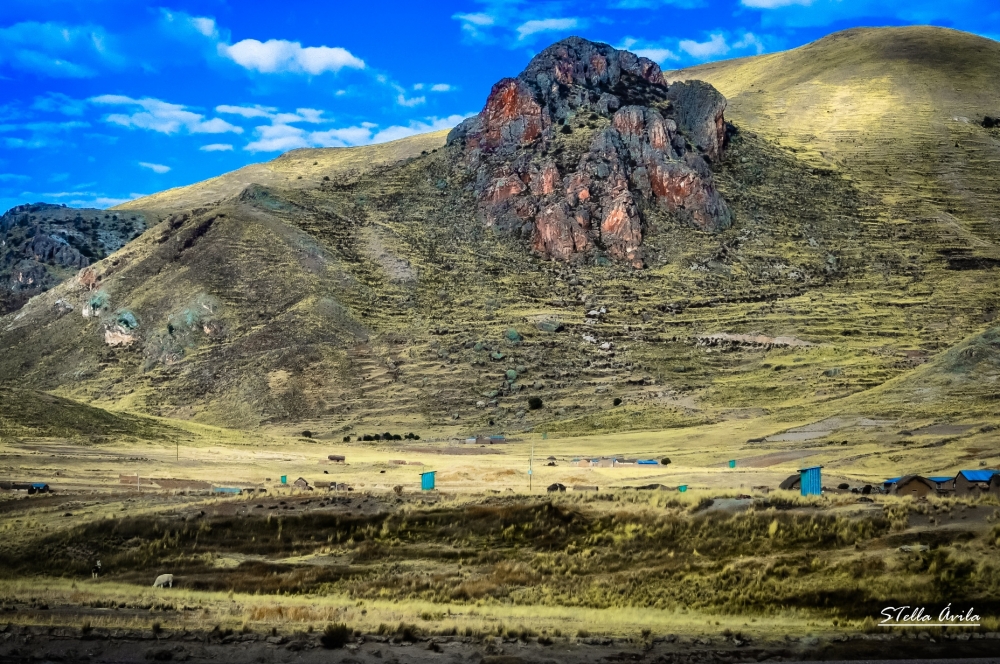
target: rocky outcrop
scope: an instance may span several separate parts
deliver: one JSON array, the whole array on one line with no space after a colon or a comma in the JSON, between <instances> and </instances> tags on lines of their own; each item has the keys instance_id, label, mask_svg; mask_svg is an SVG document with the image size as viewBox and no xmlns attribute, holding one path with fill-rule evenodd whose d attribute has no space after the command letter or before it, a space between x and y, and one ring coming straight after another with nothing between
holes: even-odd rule
<instances>
[{"instance_id":1,"label":"rocky outcrop","mask_svg":"<svg viewBox=\"0 0 1000 664\"><path fill-rule=\"evenodd\" d=\"M0 216L0 315L18 308L27 299L60 283L67 274L85 267L115 251L140 234L147 226L147 220L143 212L118 212L105 210L68 208L60 205L37 203L17 206Z\"/></svg>"},{"instance_id":2,"label":"rocky outcrop","mask_svg":"<svg viewBox=\"0 0 1000 664\"><path fill-rule=\"evenodd\" d=\"M640 203L659 204L701 231L716 232L731 225L731 212L715 187L708 162L722 158L725 135L725 98L708 84L695 81L666 85L662 72L654 62L625 51L574 37L557 43L539 54L517 78L503 79L493 87L482 112L459 125L449 135L448 144L459 153L459 161L474 177L473 187L485 224L526 235L537 254L564 261L592 258L602 254L641 268L644 226Z\"/></svg>"}]
</instances>

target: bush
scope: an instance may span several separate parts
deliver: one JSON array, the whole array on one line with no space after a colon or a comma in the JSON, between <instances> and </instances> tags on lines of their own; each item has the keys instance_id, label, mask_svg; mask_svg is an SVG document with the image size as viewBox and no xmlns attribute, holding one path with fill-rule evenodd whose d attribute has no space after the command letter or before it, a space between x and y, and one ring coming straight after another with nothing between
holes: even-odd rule
<instances>
[{"instance_id":1,"label":"bush","mask_svg":"<svg viewBox=\"0 0 1000 664\"><path fill-rule=\"evenodd\" d=\"M343 442L351 442L351 436L344 436L343 438Z\"/></svg>"},{"instance_id":2,"label":"bush","mask_svg":"<svg viewBox=\"0 0 1000 664\"><path fill-rule=\"evenodd\" d=\"M848 483L842 483L838 485L838 489L841 490L848 490L850 487Z\"/></svg>"},{"instance_id":3,"label":"bush","mask_svg":"<svg viewBox=\"0 0 1000 664\"><path fill-rule=\"evenodd\" d=\"M312 432L308 430L304 430L303 432L302 430L302 436L306 438L312 438Z\"/></svg>"},{"instance_id":4,"label":"bush","mask_svg":"<svg viewBox=\"0 0 1000 664\"><path fill-rule=\"evenodd\" d=\"M613 405L617 407L621 405L622 403L622 399L618 397L615 397L613 401Z\"/></svg>"},{"instance_id":5,"label":"bush","mask_svg":"<svg viewBox=\"0 0 1000 664\"><path fill-rule=\"evenodd\" d=\"M343 648L352 634L352 630L342 623L336 624L328 624L325 629L323 634L320 638L323 647L327 649L336 649Z\"/></svg>"},{"instance_id":6,"label":"bush","mask_svg":"<svg viewBox=\"0 0 1000 664\"><path fill-rule=\"evenodd\" d=\"M531 397L528 401L528 405L530 410L537 410L543 407L543 402L541 398L536 396L537 397Z\"/></svg>"},{"instance_id":7,"label":"bush","mask_svg":"<svg viewBox=\"0 0 1000 664\"><path fill-rule=\"evenodd\" d=\"M659 461L661 465L666 466L670 464L671 460L668 458L663 458Z\"/></svg>"}]
</instances>

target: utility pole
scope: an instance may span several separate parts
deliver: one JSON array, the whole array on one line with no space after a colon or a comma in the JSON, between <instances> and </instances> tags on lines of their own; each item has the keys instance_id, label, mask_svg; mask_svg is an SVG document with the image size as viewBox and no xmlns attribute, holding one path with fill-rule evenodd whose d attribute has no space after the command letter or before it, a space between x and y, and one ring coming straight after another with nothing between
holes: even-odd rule
<instances>
[{"instance_id":1,"label":"utility pole","mask_svg":"<svg viewBox=\"0 0 1000 664\"><path fill-rule=\"evenodd\" d=\"M533 460L534 443L532 442L531 450L529 460L529 468L528 472L529 478L529 494L532 490Z\"/></svg>"}]
</instances>

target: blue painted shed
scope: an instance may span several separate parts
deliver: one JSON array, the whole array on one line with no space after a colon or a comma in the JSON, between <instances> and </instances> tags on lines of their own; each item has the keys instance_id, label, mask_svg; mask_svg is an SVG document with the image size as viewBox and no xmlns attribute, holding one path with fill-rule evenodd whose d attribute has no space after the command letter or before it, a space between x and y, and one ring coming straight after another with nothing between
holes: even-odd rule
<instances>
[{"instance_id":1,"label":"blue painted shed","mask_svg":"<svg viewBox=\"0 0 1000 664\"><path fill-rule=\"evenodd\" d=\"M421 473L421 490L431 490L435 489L435 479L436 471L431 471L427 472Z\"/></svg>"},{"instance_id":2,"label":"blue painted shed","mask_svg":"<svg viewBox=\"0 0 1000 664\"><path fill-rule=\"evenodd\" d=\"M800 491L802 496L815 495L821 495L822 489L821 470L822 466L815 466L799 470L800 476Z\"/></svg>"}]
</instances>

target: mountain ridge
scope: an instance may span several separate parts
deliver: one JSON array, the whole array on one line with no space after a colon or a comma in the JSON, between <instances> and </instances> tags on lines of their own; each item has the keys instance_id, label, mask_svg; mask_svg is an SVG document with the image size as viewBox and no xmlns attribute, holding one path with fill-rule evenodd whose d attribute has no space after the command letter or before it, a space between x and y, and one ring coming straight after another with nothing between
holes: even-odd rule
<instances>
[{"instance_id":1,"label":"mountain ridge","mask_svg":"<svg viewBox=\"0 0 1000 664\"><path fill-rule=\"evenodd\" d=\"M934 359L953 348L990 357L1000 292L988 261L992 233L981 212L966 218L959 186L943 198L938 190L966 173L960 163L939 174L924 154L867 142L868 151L909 155L911 165L863 160L814 159L804 129L782 133L781 122L820 122L811 117L756 119L753 93L736 91L726 107L732 127L724 153L709 163L712 179L733 215L733 225L708 234L665 207L646 205L642 271L618 261L554 261L533 250L532 237L484 224L475 179L459 160L460 146L442 147L363 171L287 178L278 184L251 184L220 199L176 210L117 253L96 263L93 283L74 277L0 320L0 376L22 388L42 389L103 407L247 429L296 427L338 436L364 430L427 429L448 433L558 431L565 435L718 423L765 416L796 421L842 409L897 419L991 417L993 360L975 365L974 379L951 391L951 364ZM973 198L995 206L999 197L979 176L985 154L968 160ZM881 128L857 125L841 139L885 141L899 125L898 119ZM571 134L585 152L603 129L584 115ZM927 167L927 180L897 186L896 176ZM957 124L976 141L993 140L971 122ZM918 386L924 384L919 407L897 396ZM860 85L857 99L841 97L848 108L860 106L871 90ZM73 303L75 312L60 311L57 301ZM721 63L714 75L724 91Z\"/></svg>"}]
</instances>

